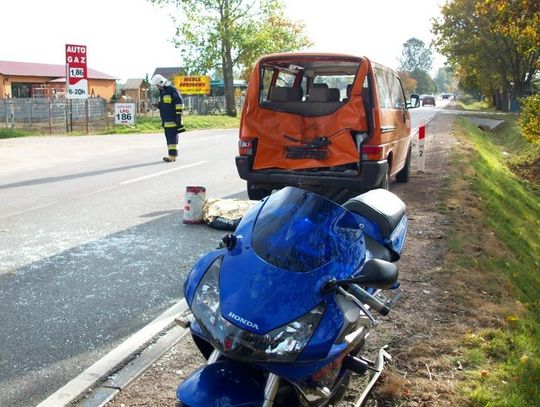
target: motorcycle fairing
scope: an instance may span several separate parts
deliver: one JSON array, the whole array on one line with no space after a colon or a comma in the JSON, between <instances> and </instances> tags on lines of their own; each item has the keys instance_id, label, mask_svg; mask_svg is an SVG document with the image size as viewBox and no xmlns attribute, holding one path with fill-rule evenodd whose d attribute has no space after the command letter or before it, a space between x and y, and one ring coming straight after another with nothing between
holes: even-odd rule
<instances>
[{"instance_id":1,"label":"motorcycle fairing","mask_svg":"<svg viewBox=\"0 0 540 407\"><path fill-rule=\"evenodd\" d=\"M232 360L226 359L201 367L188 376L178 388L176 393L177 399L187 406L204 406L251 407L261 406L264 400L265 377L260 370L254 368L248 364L244 364Z\"/></svg>"},{"instance_id":2,"label":"motorcycle fairing","mask_svg":"<svg viewBox=\"0 0 540 407\"><path fill-rule=\"evenodd\" d=\"M308 360L304 358L304 361L300 358L296 361L288 363L278 362L268 362L264 363L258 362L252 364L261 368L262 370L271 372L291 382L297 382L307 386L311 386L315 385L312 376L336 359L346 350L349 345L345 343L334 344L327 353L324 358ZM195 335L207 341L208 340L203 333L198 323L194 320L191 326L192 335ZM243 362L237 361L240 366ZM246 362L245 366L251 365ZM232 359L224 359L227 360L234 360Z\"/></svg>"},{"instance_id":3,"label":"motorcycle fairing","mask_svg":"<svg viewBox=\"0 0 540 407\"><path fill-rule=\"evenodd\" d=\"M215 251L200 259L188 277L185 288L186 299L191 308L198 285L213 261L222 255L219 276L219 310L222 318L239 329L262 337L270 331L294 322L323 303L326 310L309 340L310 344L297 356L297 360L319 360L327 358L330 349L343 326L344 321L332 295L321 295L321 286L331 278L340 279L348 278L360 267L366 256L365 243L361 229L351 213L335 203L315 194L297 188L287 187L253 207L244 217L236 230L237 241L234 249ZM258 230L259 245L263 251L267 243L275 249L282 243L283 258L290 259L296 271L281 268L262 259L253 249L253 230ZM219 329L206 339L223 349L224 333ZM287 246L298 245L306 259L304 263L295 262L296 253ZM269 261L285 266L289 263L269 257ZM319 239L308 242L309 233L315 234ZM228 331L226 339L238 337L235 333ZM331 214L329 221L324 214Z\"/></svg>"},{"instance_id":4,"label":"motorcycle fairing","mask_svg":"<svg viewBox=\"0 0 540 407\"><path fill-rule=\"evenodd\" d=\"M315 194L294 187L286 187L268 198L240 222L237 232L239 246L223 257L220 279L220 297L222 314L224 318L237 325L240 319L252 322L242 327L254 333L262 334L297 319L321 303L320 286L329 278L342 279L347 278L359 268L365 258L365 244L361 229L351 213L335 203Z\"/></svg>"},{"instance_id":5,"label":"motorcycle fairing","mask_svg":"<svg viewBox=\"0 0 540 407\"><path fill-rule=\"evenodd\" d=\"M344 343L342 344L336 344L331 346L330 351L326 354L324 359L314 360L299 360L289 363L256 363L256 365L261 366L262 369L269 371L292 382L301 383L308 386L313 386L314 382L311 378L311 376L328 365L337 358L342 355L342 352L349 346Z\"/></svg>"}]
</instances>

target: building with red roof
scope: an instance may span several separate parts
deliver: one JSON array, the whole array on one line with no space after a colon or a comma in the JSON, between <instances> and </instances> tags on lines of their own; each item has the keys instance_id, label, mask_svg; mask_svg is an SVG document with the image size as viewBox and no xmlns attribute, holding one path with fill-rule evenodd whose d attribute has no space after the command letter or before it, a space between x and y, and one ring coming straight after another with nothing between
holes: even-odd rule
<instances>
[{"instance_id":1,"label":"building with red roof","mask_svg":"<svg viewBox=\"0 0 540 407\"><path fill-rule=\"evenodd\" d=\"M27 98L65 96L66 80L66 70L65 65L34 63L10 61L4 61L0 60L0 98ZM101 97L108 100L116 93L116 78L110 75L89 68L87 73L88 79L88 92L90 97Z\"/></svg>"}]
</instances>

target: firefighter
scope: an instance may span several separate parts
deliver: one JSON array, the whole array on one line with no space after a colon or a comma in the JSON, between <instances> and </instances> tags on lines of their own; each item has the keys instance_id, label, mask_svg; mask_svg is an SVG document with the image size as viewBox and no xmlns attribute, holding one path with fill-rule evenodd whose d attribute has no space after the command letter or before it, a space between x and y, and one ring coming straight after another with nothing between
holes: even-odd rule
<instances>
[{"instance_id":1,"label":"firefighter","mask_svg":"<svg viewBox=\"0 0 540 407\"><path fill-rule=\"evenodd\" d=\"M158 105L167 143L168 152L168 156L162 158L166 162L172 162L176 161L177 155L178 134L185 131L182 121L183 103L181 95L175 87L171 85L169 81L160 74L155 74L151 80L151 84L156 86L159 90L160 98Z\"/></svg>"}]
</instances>

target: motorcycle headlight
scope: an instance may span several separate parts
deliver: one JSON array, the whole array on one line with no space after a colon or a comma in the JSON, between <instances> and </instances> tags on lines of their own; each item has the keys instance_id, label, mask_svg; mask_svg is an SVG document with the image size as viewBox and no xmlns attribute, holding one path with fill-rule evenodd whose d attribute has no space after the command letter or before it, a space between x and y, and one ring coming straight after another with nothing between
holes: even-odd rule
<instances>
[{"instance_id":1,"label":"motorcycle headlight","mask_svg":"<svg viewBox=\"0 0 540 407\"><path fill-rule=\"evenodd\" d=\"M324 313L324 305L320 304L299 318L280 327L274 329L262 335L252 333L240 328L222 317L220 305L219 277L222 260L220 256L210 266L197 287L191 307L194 315L208 340L223 353L234 358L260 362L271 361L292 361L296 359L308 343Z\"/></svg>"},{"instance_id":2,"label":"motorcycle headlight","mask_svg":"<svg viewBox=\"0 0 540 407\"><path fill-rule=\"evenodd\" d=\"M200 282L195 293L192 305L193 313L204 321L208 321L211 325L215 325L216 319L220 316L219 281L219 273L222 261L222 257L218 257L210 266Z\"/></svg>"},{"instance_id":3,"label":"motorcycle headlight","mask_svg":"<svg viewBox=\"0 0 540 407\"><path fill-rule=\"evenodd\" d=\"M269 332L264 336L268 344L265 350L268 359L275 360L294 360L302 351L310 339L324 313L324 306L320 303L319 305L296 320L275 329Z\"/></svg>"}]
</instances>

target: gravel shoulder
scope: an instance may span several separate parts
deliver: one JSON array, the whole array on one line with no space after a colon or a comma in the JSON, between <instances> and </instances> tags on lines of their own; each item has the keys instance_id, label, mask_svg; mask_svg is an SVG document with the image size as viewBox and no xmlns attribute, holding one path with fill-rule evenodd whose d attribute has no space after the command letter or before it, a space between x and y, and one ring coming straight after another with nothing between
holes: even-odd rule
<instances>
[{"instance_id":1,"label":"gravel shoulder","mask_svg":"<svg viewBox=\"0 0 540 407\"><path fill-rule=\"evenodd\" d=\"M456 352L447 340L458 331L464 329L459 321L464 311L454 303L452 289L448 287L449 275L445 269L444 258L447 252L447 236L451 231L451 221L445 211L440 209L445 205L444 193L451 170L449 155L456 142L452 134L453 123L456 115L440 113L427 125L425 155L425 172L417 173L414 153L411 179L407 184L392 183L390 189L406 203L410 222L406 245L402 258L398 263L403 294L397 306L387 317L381 318L381 324L369 347L374 350L387 343L393 360L383 375L374 393L379 406L442 406L459 405L456 387L459 376L459 366L441 362L441 355ZM176 406L175 392L178 385L183 379L203 362L189 335L176 344L140 376L108 403L107 407L144 406ZM354 378L341 406L351 407L362 389L358 378Z\"/></svg>"}]
</instances>

